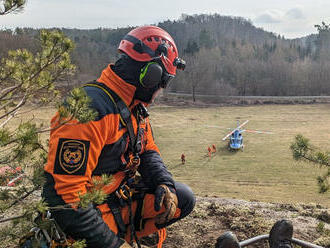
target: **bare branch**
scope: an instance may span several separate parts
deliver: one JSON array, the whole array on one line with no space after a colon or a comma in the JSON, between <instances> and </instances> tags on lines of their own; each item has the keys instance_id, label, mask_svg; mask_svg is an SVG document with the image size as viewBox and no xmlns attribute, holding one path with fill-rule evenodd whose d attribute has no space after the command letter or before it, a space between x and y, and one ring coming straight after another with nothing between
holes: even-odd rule
<instances>
[{"instance_id":1,"label":"bare branch","mask_svg":"<svg viewBox=\"0 0 330 248\"><path fill-rule=\"evenodd\" d=\"M11 89L16 87L16 85L14 86L8 87L2 90L1 90L0 94L6 93L5 92L5 91L10 90L11 90ZM0 99L2 98L1 96Z\"/></svg>"},{"instance_id":2,"label":"bare branch","mask_svg":"<svg viewBox=\"0 0 330 248\"><path fill-rule=\"evenodd\" d=\"M23 82L18 85L14 85L16 86L9 87L9 90L7 92L3 93L3 95L0 96L0 100L1 100L9 94L19 88L23 85ZM2 90L1 92L2 95L2 93L4 90Z\"/></svg>"},{"instance_id":3,"label":"bare branch","mask_svg":"<svg viewBox=\"0 0 330 248\"><path fill-rule=\"evenodd\" d=\"M37 133L40 133L49 132L55 130L60 127L67 124L68 123L74 119L72 115L70 118L64 121L60 121L59 124L52 128L49 128L41 130Z\"/></svg>"},{"instance_id":4,"label":"bare branch","mask_svg":"<svg viewBox=\"0 0 330 248\"><path fill-rule=\"evenodd\" d=\"M4 219L0 219L0 223L8 222L9 221L22 218L26 216L24 215L19 215L21 216L16 216Z\"/></svg>"},{"instance_id":5,"label":"bare branch","mask_svg":"<svg viewBox=\"0 0 330 248\"><path fill-rule=\"evenodd\" d=\"M0 124L0 128L3 128L15 115L15 113L13 113L9 116L8 117L4 122Z\"/></svg>"},{"instance_id":6,"label":"bare branch","mask_svg":"<svg viewBox=\"0 0 330 248\"><path fill-rule=\"evenodd\" d=\"M21 107L26 103L26 95L24 95L24 96L20 102L16 105L16 107L7 113L6 113L1 116L0 115L0 119L2 119L11 114L17 110Z\"/></svg>"}]
</instances>

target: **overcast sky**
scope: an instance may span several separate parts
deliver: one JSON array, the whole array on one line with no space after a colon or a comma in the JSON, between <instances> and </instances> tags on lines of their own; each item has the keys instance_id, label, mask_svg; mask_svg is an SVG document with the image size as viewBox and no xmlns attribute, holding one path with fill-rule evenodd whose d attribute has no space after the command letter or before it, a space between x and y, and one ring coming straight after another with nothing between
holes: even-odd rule
<instances>
[{"instance_id":1,"label":"overcast sky","mask_svg":"<svg viewBox=\"0 0 330 248\"><path fill-rule=\"evenodd\" d=\"M217 13L221 15L238 16L244 17L252 21L254 25L268 31L283 35L287 38L292 38L301 37L312 33L316 33L315 24L319 24L323 21L330 23L330 0L214 0L163 0L161 1L149 0L43 0L29 0L23 13L0 16L0 28L31 27L37 28L50 27L56 27L79 28L85 29L102 27L111 28L133 26L148 24L155 24L168 19L172 20L180 18L181 14L212 14Z\"/></svg>"}]
</instances>

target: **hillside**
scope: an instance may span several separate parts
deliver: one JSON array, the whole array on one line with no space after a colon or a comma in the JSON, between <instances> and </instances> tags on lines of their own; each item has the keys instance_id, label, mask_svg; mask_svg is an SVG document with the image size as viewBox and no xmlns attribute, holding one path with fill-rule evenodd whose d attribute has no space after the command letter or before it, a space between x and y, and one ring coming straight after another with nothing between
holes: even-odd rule
<instances>
[{"instance_id":1,"label":"hillside","mask_svg":"<svg viewBox=\"0 0 330 248\"><path fill-rule=\"evenodd\" d=\"M187 61L187 67L185 72L178 73L169 90L173 92L182 92L192 94L204 94L249 96L254 95L264 96L317 95L330 95L330 61L329 57L330 32L326 24L317 26L318 35L312 35L299 39L289 40L279 35L255 27L250 21L240 17L222 16L218 14L209 15L201 14L199 15L182 15L180 19L173 21L164 21L156 24L169 32L175 40L181 56ZM133 27L123 27L125 28L84 30L61 28L63 32L75 42L76 47L72 55L73 62L77 65L77 74L71 79L66 79L63 84L70 87L87 81L94 80L108 63L115 61L118 56L117 49L119 42ZM8 49L25 48L35 51L38 47L37 39L39 30L28 28L21 29L17 28L14 33L10 30L0 31L0 56L6 56Z\"/></svg>"}]
</instances>

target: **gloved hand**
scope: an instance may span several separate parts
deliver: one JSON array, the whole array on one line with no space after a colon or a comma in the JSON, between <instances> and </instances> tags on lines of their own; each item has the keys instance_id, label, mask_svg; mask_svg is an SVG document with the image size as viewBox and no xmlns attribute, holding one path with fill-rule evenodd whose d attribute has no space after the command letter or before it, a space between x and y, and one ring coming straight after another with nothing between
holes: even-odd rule
<instances>
[{"instance_id":1,"label":"gloved hand","mask_svg":"<svg viewBox=\"0 0 330 248\"><path fill-rule=\"evenodd\" d=\"M155 211L159 211L161 208L163 204L165 208L165 212L157 216L156 220L156 224L163 224L169 221L173 218L177 208L178 204L178 200L176 194L171 192L169 188L165 185L163 184L158 186L155 192L155 198L154 207Z\"/></svg>"}]
</instances>

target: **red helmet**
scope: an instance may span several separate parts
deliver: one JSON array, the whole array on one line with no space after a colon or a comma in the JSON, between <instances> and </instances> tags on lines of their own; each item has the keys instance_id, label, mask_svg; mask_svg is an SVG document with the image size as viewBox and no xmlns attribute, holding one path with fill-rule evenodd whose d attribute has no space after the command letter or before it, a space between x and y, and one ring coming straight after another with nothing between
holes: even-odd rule
<instances>
[{"instance_id":1,"label":"red helmet","mask_svg":"<svg viewBox=\"0 0 330 248\"><path fill-rule=\"evenodd\" d=\"M127 54L128 56L137 61L146 62L151 61L156 59L160 59L167 72L172 75L176 75L176 69L180 69L183 70L185 66L185 62L178 58L178 52L177 48L173 39L167 32L160 28L156 26L143 26L134 29L129 32L121 41L119 45L118 50Z\"/></svg>"}]
</instances>

